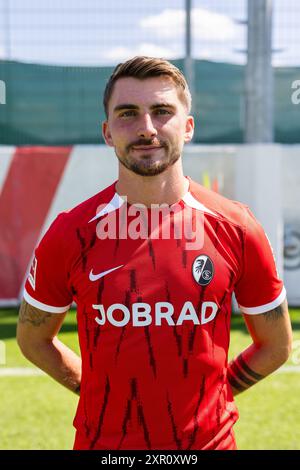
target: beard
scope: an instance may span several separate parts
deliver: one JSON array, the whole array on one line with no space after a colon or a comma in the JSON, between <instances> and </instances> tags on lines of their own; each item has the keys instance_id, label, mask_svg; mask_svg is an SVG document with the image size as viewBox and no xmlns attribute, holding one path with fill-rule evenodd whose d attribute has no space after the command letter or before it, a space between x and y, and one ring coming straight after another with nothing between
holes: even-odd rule
<instances>
[{"instance_id":1,"label":"beard","mask_svg":"<svg viewBox=\"0 0 300 470\"><path fill-rule=\"evenodd\" d=\"M177 147L173 148L164 141L147 139L141 139L128 145L122 155L118 154L116 150L116 155L120 163L129 170L140 176L154 176L162 173L168 168L176 163L176 161L180 158L181 154L180 150ZM130 154L131 149L136 146L148 146L153 145L160 146L164 153L164 156L158 161L150 155L141 155L137 158L132 157Z\"/></svg>"}]
</instances>

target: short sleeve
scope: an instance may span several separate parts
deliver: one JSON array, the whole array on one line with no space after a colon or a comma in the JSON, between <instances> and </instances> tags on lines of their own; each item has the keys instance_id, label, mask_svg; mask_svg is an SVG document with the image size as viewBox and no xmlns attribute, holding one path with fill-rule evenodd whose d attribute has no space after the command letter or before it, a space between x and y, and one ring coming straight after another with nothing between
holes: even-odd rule
<instances>
[{"instance_id":1,"label":"short sleeve","mask_svg":"<svg viewBox=\"0 0 300 470\"><path fill-rule=\"evenodd\" d=\"M243 265L241 275L235 287L235 295L240 308L243 313L250 314L257 314L264 313L277 307L283 302L286 296L286 292L282 280L279 279L274 256L273 251L267 236L263 228L255 218L248 208L247 209L245 229L243 241Z\"/></svg>"},{"instance_id":2,"label":"short sleeve","mask_svg":"<svg viewBox=\"0 0 300 470\"><path fill-rule=\"evenodd\" d=\"M72 302L72 294L70 290L68 281L67 256L63 219L64 214L60 214L54 221L40 242L35 251L33 260L29 274L24 289L24 299L31 305L42 310L52 313L63 313L68 310Z\"/></svg>"}]
</instances>

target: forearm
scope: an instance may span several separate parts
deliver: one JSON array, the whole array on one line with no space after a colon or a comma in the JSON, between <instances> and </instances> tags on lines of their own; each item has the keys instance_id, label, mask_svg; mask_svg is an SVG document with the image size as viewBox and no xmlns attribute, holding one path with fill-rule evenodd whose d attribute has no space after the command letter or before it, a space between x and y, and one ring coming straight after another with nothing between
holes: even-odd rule
<instances>
[{"instance_id":1,"label":"forearm","mask_svg":"<svg viewBox=\"0 0 300 470\"><path fill-rule=\"evenodd\" d=\"M288 351L282 349L274 348L269 345L260 345L252 344L247 348L241 354L231 361L228 367L227 376L234 395L237 395L255 384L279 368L288 358Z\"/></svg>"},{"instance_id":2,"label":"forearm","mask_svg":"<svg viewBox=\"0 0 300 470\"><path fill-rule=\"evenodd\" d=\"M55 337L51 340L41 340L37 342L33 342L26 346L20 344L20 347L25 357L49 375L58 382L70 390L77 392L78 394L81 380L81 358Z\"/></svg>"},{"instance_id":3,"label":"forearm","mask_svg":"<svg viewBox=\"0 0 300 470\"><path fill-rule=\"evenodd\" d=\"M58 340L57 335L67 312L60 314L52 314L34 307L23 300L20 308L19 317L19 321L17 327L17 341L20 348L25 357L67 388L73 391L78 392L81 380L81 359L71 350L65 345Z\"/></svg>"}]
</instances>

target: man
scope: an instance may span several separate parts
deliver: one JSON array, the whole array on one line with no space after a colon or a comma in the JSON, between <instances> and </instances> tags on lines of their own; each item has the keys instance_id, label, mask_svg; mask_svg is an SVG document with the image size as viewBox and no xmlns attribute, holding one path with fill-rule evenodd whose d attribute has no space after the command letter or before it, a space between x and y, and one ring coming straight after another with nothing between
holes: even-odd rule
<instances>
[{"instance_id":1,"label":"man","mask_svg":"<svg viewBox=\"0 0 300 470\"><path fill-rule=\"evenodd\" d=\"M104 101L107 118L103 125L103 133L106 143L114 148L119 162L119 177L117 182L75 208L58 216L38 246L25 288L17 334L20 347L26 357L70 390L81 392L74 424L77 430L74 449L236 449L232 427L238 417L233 397L272 372L287 360L291 345L291 329L282 281L278 279L271 248L262 228L244 205L229 200L200 186L183 175L181 156L184 144L193 139L194 121L190 115L191 99L186 81L178 69L165 60L144 57L135 57L116 68L106 87ZM252 338L252 344L227 366L232 292L234 291ZM77 305L78 328L82 360L56 338L69 307L74 300ZM154 225L149 224L162 203L165 211ZM163 236L167 225L171 228L169 237ZM182 226L190 224L189 230L182 232Z\"/></svg>"}]
</instances>

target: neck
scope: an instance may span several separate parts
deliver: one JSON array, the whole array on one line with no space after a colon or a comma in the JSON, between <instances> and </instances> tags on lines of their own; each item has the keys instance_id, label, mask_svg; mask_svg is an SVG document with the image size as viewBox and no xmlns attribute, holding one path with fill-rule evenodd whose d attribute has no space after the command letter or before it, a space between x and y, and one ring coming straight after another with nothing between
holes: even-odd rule
<instances>
[{"instance_id":1,"label":"neck","mask_svg":"<svg viewBox=\"0 0 300 470\"><path fill-rule=\"evenodd\" d=\"M129 170L119 163L119 178L116 184L116 191L121 196L126 196L128 203L133 204L139 203L149 207L153 204L166 204L171 205L181 200L184 195L188 190L189 184L183 173L181 158L177 162L161 174L153 176L141 176L136 174Z\"/></svg>"}]
</instances>

